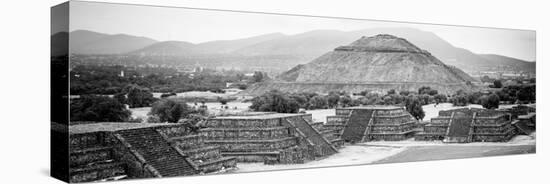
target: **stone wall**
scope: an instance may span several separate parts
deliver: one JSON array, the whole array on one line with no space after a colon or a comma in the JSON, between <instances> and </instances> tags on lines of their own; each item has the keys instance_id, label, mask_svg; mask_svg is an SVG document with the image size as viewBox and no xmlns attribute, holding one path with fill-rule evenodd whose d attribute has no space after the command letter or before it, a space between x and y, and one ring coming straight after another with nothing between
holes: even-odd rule
<instances>
[{"instance_id":1,"label":"stone wall","mask_svg":"<svg viewBox=\"0 0 550 184\"><path fill-rule=\"evenodd\" d=\"M163 126L155 129L157 130L157 131L167 137L171 137L169 138L176 137L182 137L191 134L192 132L184 126L181 124L176 124L174 125L167 126Z\"/></svg>"},{"instance_id":2,"label":"stone wall","mask_svg":"<svg viewBox=\"0 0 550 184\"><path fill-rule=\"evenodd\" d=\"M170 138L170 142L171 142L175 143L175 147L176 146L183 150L195 148L201 146L204 142L204 135L200 134L193 134L195 135L190 135L182 137L176 137Z\"/></svg>"},{"instance_id":3,"label":"stone wall","mask_svg":"<svg viewBox=\"0 0 550 184\"><path fill-rule=\"evenodd\" d=\"M370 133L399 133L413 130L415 128L415 124L414 122L410 122L405 124L387 125L372 125L370 128Z\"/></svg>"},{"instance_id":4,"label":"stone wall","mask_svg":"<svg viewBox=\"0 0 550 184\"><path fill-rule=\"evenodd\" d=\"M260 127L258 128L265 127L269 127L280 126L280 124L279 119L273 118L275 119L212 119L207 121L206 124L207 127L215 127L219 128L224 127L231 127L236 128L240 127L245 128Z\"/></svg>"},{"instance_id":5,"label":"stone wall","mask_svg":"<svg viewBox=\"0 0 550 184\"><path fill-rule=\"evenodd\" d=\"M206 145L212 145L219 146L223 152L228 152L241 151L256 152L271 151L275 151L296 145L297 143L297 137L287 137L287 138L272 140L205 140Z\"/></svg>"},{"instance_id":6,"label":"stone wall","mask_svg":"<svg viewBox=\"0 0 550 184\"><path fill-rule=\"evenodd\" d=\"M82 149L86 148L102 146L105 144L105 137L106 132L89 132L91 133L74 134L70 134L69 137L69 147L71 151L74 150Z\"/></svg>"},{"instance_id":7,"label":"stone wall","mask_svg":"<svg viewBox=\"0 0 550 184\"><path fill-rule=\"evenodd\" d=\"M414 122L411 115L407 114L399 114L401 115L383 116L375 116L374 119L373 123L376 124L383 124L385 125L398 124L396 125L401 124L407 123Z\"/></svg>"},{"instance_id":8,"label":"stone wall","mask_svg":"<svg viewBox=\"0 0 550 184\"><path fill-rule=\"evenodd\" d=\"M211 128L201 129L201 134L205 136L210 140L236 139L276 139L288 137L289 132L289 128L285 127L273 127L269 128Z\"/></svg>"},{"instance_id":9,"label":"stone wall","mask_svg":"<svg viewBox=\"0 0 550 184\"><path fill-rule=\"evenodd\" d=\"M336 116L348 116L350 115L352 110L350 109L338 109L338 107L335 111Z\"/></svg>"},{"instance_id":10,"label":"stone wall","mask_svg":"<svg viewBox=\"0 0 550 184\"><path fill-rule=\"evenodd\" d=\"M154 177L154 175L145 167L144 162L139 160L138 156L134 153L110 132L89 132L91 133L71 134L69 138L71 154L69 161L70 165L75 166L85 163L92 163L96 161L108 160L113 159L113 164L101 164L101 167L94 168L93 166L75 171L73 168L73 176L71 179L72 182L89 181L99 180L105 177L118 175L121 174L126 174L128 178L145 178Z\"/></svg>"},{"instance_id":11,"label":"stone wall","mask_svg":"<svg viewBox=\"0 0 550 184\"><path fill-rule=\"evenodd\" d=\"M405 109L397 109L383 110L379 109L381 110L377 110L375 116L390 116L401 115L405 113L404 110Z\"/></svg>"}]
</instances>

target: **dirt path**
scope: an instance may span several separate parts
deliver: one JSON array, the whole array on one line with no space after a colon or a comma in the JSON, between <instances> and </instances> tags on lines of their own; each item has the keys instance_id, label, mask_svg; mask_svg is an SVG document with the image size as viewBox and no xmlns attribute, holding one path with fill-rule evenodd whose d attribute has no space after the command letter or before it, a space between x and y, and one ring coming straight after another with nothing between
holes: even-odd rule
<instances>
[{"instance_id":1,"label":"dirt path","mask_svg":"<svg viewBox=\"0 0 550 184\"><path fill-rule=\"evenodd\" d=\"M244 172L264 171L275 170L298 169L308 168L329 167L340 166L359 165L368 164L373 162L387 157L393 155L397 154L406 149L400 147L378 146L369 146L358 144L354 145L348 145L338 151L340 152L320 160L311 161L303 164L279 165L266 165L262 163L238 163L237 166L239 168L234 171L239 173Z\"/></svg>"},{"instance_id":2,"label":"dirt path","mask_svg":"<svg viewBox=\"0 0 550 184\"><path fill-rule=\"evenodd\" d=\"M435 160L454 159L478 157L494 156L509 155L519 154L536 153L536 145L517 145L509 146L511 145L495 146L477 146L479 145L471 146L458 146L450 145L448 146L418 146L410 147L404 151L397 154L378 161L375 161L374 164L383 163L392 163L409 162L418 161Z\"/></svg>"}]
</instances>

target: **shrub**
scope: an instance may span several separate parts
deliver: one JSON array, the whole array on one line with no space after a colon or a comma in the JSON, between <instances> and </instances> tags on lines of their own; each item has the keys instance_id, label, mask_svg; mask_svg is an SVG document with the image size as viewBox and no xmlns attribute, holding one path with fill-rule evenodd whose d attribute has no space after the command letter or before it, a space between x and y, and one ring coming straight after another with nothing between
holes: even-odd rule
<instances>
[{"instance_id":1,"label":"shrub","mask_svg":"<svg viewBox=\"0 0 550 184\"><path fill-rule=\"evenodd\" d=\"M177 101L172 99L166 98L168 99L163 99L158 101L154 103L149 114L150 116L154 116L158 117L159 121L162 122L168 122L175 123L179 121L182 117L185 117L191 113L190 109L186 103L182 101Z\"/></svg>"},{"instance_id":2,"label":"shrub","mask_svg":"<svg viewBox=\"0 0 550 184\"><path fill-rule=\"evenodd\" d=\"M421 120L425 117L425 113L423 109L422 108L421 100L416 96L411 96L413 95L406 97L405 104L406 109L415 119L420 120Z\"/></svg>"},{"instance_id":3,"label":"shrub","mask_svg":"<svg viewBox=\"0 0 550 184\"><path fill-rule=\"evenodd\" d=\"M85 95L78 99L71 100L70 109L70 121L85 121L108 122L120 122L127 121L132 113L124 107L125 106L116 99L105 96Z\"/></svg>"},{"instance_id":4,"label":"shrub","mask_svg":"<svg viewBox=\"0 0 550 184\"><path fill-rule=\"evenodd\" d=\"M155 99L152 94L148 88L144 88L137 85L130 85L125 88L125 90L127 93L127 101L128 105L132 108L139 107L146 107L151 106L151 105L155 100Z\"/></svg>"},{"instance_id":5,"label":"shrub","mask_svg":"<svg viewBox=\"0 0 550 184\"><path fill-rule=\"evenodd\" d=\"M493 87L496 88L502 88L502 86L503 86L501 81L499 80L495 80L493 83Z\"/></svg>"},{"instance_id":6,"label":"shrub","mask_svg":"<svg viewBox=\"0 0 550 184\"><path fill-rule=\"evenodd\" d=\"M500 101L499 96L495 94L488 95L490 96L485 95L481 97L480 98L480 102L483 107L489 109L497 109L499 107L499 103Z\"/></svg>"},{"instance_id":7,"label":"shrub","mask_svg":"<svg viewBox=\"0 0 550 184\"><path fill-rule=\"evenodd\" d=\"M309 101L309 105L310 109L324 109L328 107L327 99L321 96L315 96Z\"/></svg>"},{"instance_id":8,"label":"shrub","mask_svg":"<svg viewBox=\"0 0 550 184\"><path fill-rule=\"evenodd\" d=\"M291 98L286 94L276 90L274 90L252 99L252 105L249 107L255 111L267 111L283 113L297 113L299 109L299 104L295 100Z\"/></svg>"}]
</instances>

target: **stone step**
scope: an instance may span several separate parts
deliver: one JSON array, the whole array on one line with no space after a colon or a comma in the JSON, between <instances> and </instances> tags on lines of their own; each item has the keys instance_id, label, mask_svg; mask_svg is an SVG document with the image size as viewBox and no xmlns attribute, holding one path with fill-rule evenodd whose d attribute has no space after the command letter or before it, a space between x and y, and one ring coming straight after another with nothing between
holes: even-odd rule
<instances>
[{"instance_id":1,"label":"stone step","mask_svg":"<svg viewBox=\"0 0 550 184\"><path fill-rule=\"evenodd\" d=\"M93 147L91 148L82 149L76 150L71 150L69 158L70 166L86 165L90 163L99 162L113 159L112 154L112 148L110 147Z\"/></svg>"},{"instance_id":2,"label":"stone step","mask_svg":"<svg viewBox=\"0 0 550 184\"><path fill-rule=\"evenodd\" d=\"M156 130L149 128L145 128L141 129L135 129L119 131L117 133L121 135L137 152L141 154L148 164L149 164L159 172L163 176L179 176L197 174L194 169L183 156L179 154L175 148L168 144L168 141L163 138Z\"/></svg>"},{"instance_id":3,"label":"stone step","mask_svg":"<svg viewBox=\"0 0 550 184\"><path fill-rule=\"evenodd\" d=\"M235 157L221 157L219 158L210 160L202 162L195 162L198 166L201 171L206 173L211 172L218 171L222 169L223 168L227 169L231 168L235 168L236 166L237 161Z\"/></svg>"},{"instance_id":4,"label":"stone step","mask_svg":"<svg viewBox=\"0 0 550 184\"><path fill-rule=\"evenodd\" d=\"M96 181L114 177L119 176L126 175L125 169L126 165L121 162L110 162L106 163L102 162L100 163L92 163L86 166L72 167L69 169L70 183L77 182L85 182Z\"/></svg>"}]
</instances>

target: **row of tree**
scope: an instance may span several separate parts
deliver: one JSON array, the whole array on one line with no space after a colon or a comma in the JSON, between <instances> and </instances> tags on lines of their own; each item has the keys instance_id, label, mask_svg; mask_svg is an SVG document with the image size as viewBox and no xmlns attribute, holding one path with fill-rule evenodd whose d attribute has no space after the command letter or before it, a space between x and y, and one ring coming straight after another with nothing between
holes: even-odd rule
<instances>
[{"instance_id":1,"label":"row of tree","mask_svg":"<svg viewBox=\"0 0 550 184\"><path fill-rule=\"evenodd\" d=\"M220 89L226 88L226 83L235 83L244 80L251 82L260 82L267 79L266 73L256 72L248 78L241 73L226 73L207 70L194 73L182 73L172 68L152 67L139 68L135 67L111 66L83 65L78 65L70 71L70 92L74 95L97 94L111 95L123 92L128 85L137 85L148 88L156 92L170 93L171 92L177 93L191 91L213 91L224 92ZM242 83L238 87L244 90L247 86L246 83Z\"/></svg>"},{"instance_id":2,"label":"row of tree","mask_svg":"<svg viewBox=\"0 0 550 184\"><path fill-rule=\"evenodd\" d=\"M490 93L457 91L455 94L448 96L440 93L436 90L426 86L419 88L418 91L401 91L398 93L393 89L382 95L368 91L364 91L354 94L354 99L345 92L331 92L326 95L321 95L314 93L286 93L274 90L252 99L252 104L250 108L255 111L271 111L283 113L295 113L302 109L322 109L363 105L394 105L405 106L407 110L417 119L422 120L425 115L422 106L428 104L436 104L447 102L451 103L456 106L465 106L469 104L480 104L485 108L490 109L494 109L498 108L501 101L510 101L514 103L523 102L534 102L536 95L535 85L520 85L516 86L508 86L504 87L500 90Z\"/></svg>"},{"instance_id":3,"label":"row of tree","mask_svg":"<svg viewBox=\"0 0 550 184\"><path fill-rule=\"evenodd\" d=\"M416 118L421 120L424 116L424 112L421 107L428 102L425 100L421 99L419 95L408 94L404 96L395 93L395 90L390 90L387 95L381 96L375 93L365 92L359 93L363 95L358 98L353 98L344 92L332 92L326 95L321 95L314 93L286 93L275 90L273 90L252 99L252 104L249 108L255 111L270 111L284 113L297 113L301 109L323 109L341 107L345 107L363 105L403 105Z\"/></svg>"},{"instance_id":4,"label":"row of tree","mask_svg":"<svg viewBox=\"0 0 550 184\"><path fill-rule=\"evenodd\" d=\"M131 113L119 99L112 97L101 95L84 95L77 99L71 100L70 117L70 121L84 121L107 122L140 122L143 120L131 118ZM206 116L207 114L205 109L189 107L185 101L181 99L169 98L165 98L156 101L151 104L152 108L148 114L149 118L146 120L150 123L165 122L177 123L181 118L189 118L199 116Z\"/></svg>"}]
</instances>

